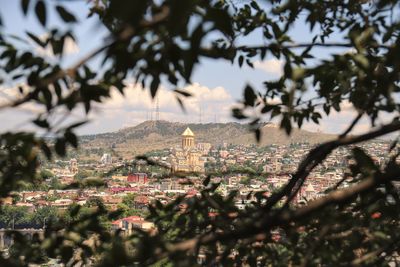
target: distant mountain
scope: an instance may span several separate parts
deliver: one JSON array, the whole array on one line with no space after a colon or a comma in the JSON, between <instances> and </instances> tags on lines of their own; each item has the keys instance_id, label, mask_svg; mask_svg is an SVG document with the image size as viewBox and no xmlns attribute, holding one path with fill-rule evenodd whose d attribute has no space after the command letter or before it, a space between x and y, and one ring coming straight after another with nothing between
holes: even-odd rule
<instances>
[{"instance_id":1,"label":"distant mountain","mask_svg":"<svg viewBox=\"0 0 400 267\"><path fill-rule=\"evenodd\" d=\"M199 124L162 121L146 121L136 126L122 129L115 132L101 134L82 136L82 148L109 148L112 146L117 153L125 156L142 154L149 151L169 148L174 146L180 144L181 136L182 132L188 127L193 131L196 137L196 142L207 142L216 145L224 143L239 144L256 144L255 134L250 131L248 125L233 122L225 123L205 123ZM262 129L262 138L260 144L262 146L272 144L287 144L295 142L300 142L319 143L328 140L333 139L335 135L305 131L295 129L289 138L284 131L275 125L267 124Z\"/></svg>"}]
</instances>

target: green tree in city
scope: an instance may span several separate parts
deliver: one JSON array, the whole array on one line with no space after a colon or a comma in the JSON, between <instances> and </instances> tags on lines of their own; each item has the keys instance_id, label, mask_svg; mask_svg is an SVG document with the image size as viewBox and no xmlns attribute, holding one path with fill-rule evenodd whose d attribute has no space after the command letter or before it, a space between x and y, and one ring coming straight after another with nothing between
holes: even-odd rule
<instances>
[{"instance_id":1,"label":"green tree in city","mask_svg":"<svg viewBox=\"0 0 400 267\"><path fill-rule=\"evenodd\" d=\"M91 177L94 175L94 172L89 170L80 170L75 174L74 179L78 180L82 180L86 178Z\"/></svg>"},{"instance_id":2,"label":"green tree in city","mask_svg":"<svg viewBox=\"0 0 400 267\"><path fill-rule=\"evenodd\" d=\"M33 212L31 214L27 215L29 222L34 223L38 225L42 228L45 228L50 224L57 222L59 218L59 213L56 207L48 206L43 206L38 208Z\"/></svg>"},{"instance_id":3,"label":"green tree in city","mask_svg":"<svg viewBox=\"0 0 400 267\"><path fill-rule=\"evenodd\" d=\"M53 189L56 190L62 189L63 187L63 186L59 180L60 179L56 177L52 177L54 178L51 178L49 186Z\"/></svg>"},{"instance_id":4,"label":"green tree in city","mask_svg":"<svg viewBox=\"0 0 400 267\"><path fill-rule=\"evenodd\" d=\"M54 173L53 174L50 170L44 169L42 169L38 174L39 177L43 180L45 180L53 178L55 176Z\"/></svg>"},{"instance_id":5,"label":"green tree in city","mask_svg":"<svg viewBox=\"0 0 400 267\"><path fill-rule=\"evenodd\" d=\"M0 64L1 86L12 89L13 93L0 104L0 109L10 111L32 104L41 111L31 122L38 130L11 131L0 134L0 197L6 197L28 183L35 183L39 164L42 158L49 160L65 156L70 147L77 148L80 142L75 130L87 122L69 115L81 108L90 116L93 107L109 99L114 88L122 94L126 91L125 80L132 80L150 92L154 99L161 84L172 91L183 108L190 93L181 88L191 83L194 70L209 61L225 62L241 67L253 67L256 61L277 60L283 64L282 74L276 79L267 79L263 85L247 85L243 90L243 98L232 111L233 116L248 123L259 141L262 135L261 122L275 120L288 135L308 122L318 125L322 117L345 111L346 106L356 111L347 128L333 140L318 145L309 151L285 185L270 194L256 193L252 204L240 211L235 205L235 191L224 197L215 192L218 185L210 183L211 177L206 177L199 197L178 197L166 205L157 202L149 207L150 214L147 218L155 223L157 232L138 231L126 238L109 231L103 220L118 218L119 212L109 212L101 207L69 222L63 230L47 227L43 240L15 238L19 253L7 258L0 254L0 266L25 266L43 261L42 255L57 259L65 264L90 264L98 266L142 266L169 263L176 266L203 265L230 266L381 266L398 263L400 200L396 183L400 176L397 141L388 149L385 162L379 166L358 144L389 134L399 134L400 25L399 21L400 5L396 0L354 1L287 0L243 1L158 0L97 0L89 1L88 15L93 17L108 30L109 36L92 51L72 65L66 66L63 53L66 39L75 38L74 30L81 25L65 1L21 0L21 12L28 16L34 16L47 34L37 35L27 28L26 35L16 36L7 30L8 21L4 21L0 30ZM322 197L299 206L293 202L312 172L335 150L350 145L354 162L350 167L349 173ZM37 47L50 47L55 57L51 60L36 52ZM299 41L295 37L296 27L307 27L310 34ZM365 119L371 127L356 136L353 131ZM55 26L47 21L53 13L64 22ZM80 211L79 205L69 209L70 218L76 218Z\"/></svg>"},{"instance_id":6,"label":"green tree in city","mask_svg":"<svg viewBox=\"0 0 400 267\"><path fill-rule=\"evenodd\" d=\"M86 206L90 208L105 208L105 206L104 202L102 198L97 196L92 196L88 198L85 205Z\"/></svg>"},{"instance_id":7,"label":"green tree in city","mask_svg":"<svg viewBox=\"0 0 400 267\"><path fill-rule=\"evenodd\" d=\"M135 208L135 200L136 194L132 193L128 193L127 195L123 197L122 203L119 203L118 205L118 209L122 212L121 217L136 216L144 216L145 214L146 213L142 210L139 210Z\"/></svg>"},{"instance_id":8,"label":"green tree in city","mask_svg":"<svg viewBox=\"0 0 400 267\"><path fill-rule=\"evenodd\" d=\"M27 217L28 212L28 208L26 207L15 206L9 205L4 205L0 211L0 223L4 224L5 227L9 229L13 229L20 224L26 223L30 221Z\"/></svg>"}]
</instances>

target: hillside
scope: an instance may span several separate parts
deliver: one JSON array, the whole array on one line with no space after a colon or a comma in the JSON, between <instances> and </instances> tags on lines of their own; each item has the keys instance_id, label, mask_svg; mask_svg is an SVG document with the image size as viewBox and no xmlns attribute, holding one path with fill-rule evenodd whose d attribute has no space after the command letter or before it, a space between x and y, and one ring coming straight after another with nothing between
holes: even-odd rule
<instances>
[{"instance_id":1,"label":"hillside","mask_svg":"<svg viewBox=\"0 0 400 267\"><path fill-rule=\"evenodd\" d=\"M115 132L86 136L81 137L83 150L88 149L108 149L112 146L117 154L127 157L142 154L149 151L167 148L180 144L181 134L187 127L190 127L196 135L196 142L208 142L214 145L222 144L223 142L235 144L256 144L254 133L250 132L248 126L240 123L220 123L190 124L174 122L160 121L146 121L136 126L122 129ZM262 137L260 145L279 144L286 144L294 142L300 142L319 143L333 138L334 135L320 133L316 133L303 130L294 130L289 139L284 132L274 125L265 125L262 130Z\"/></svg>"}]
</instances>

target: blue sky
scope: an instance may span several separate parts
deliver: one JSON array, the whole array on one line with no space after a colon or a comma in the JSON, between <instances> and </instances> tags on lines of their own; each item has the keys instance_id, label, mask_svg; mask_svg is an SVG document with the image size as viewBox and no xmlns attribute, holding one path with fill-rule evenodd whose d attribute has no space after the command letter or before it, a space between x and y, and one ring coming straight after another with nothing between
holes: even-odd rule
<instances>
[{"instance_id":1,"label":"blue sky","mask_svg":"<svg viewBox=\"0 0 400 267\"><path fill-rule=\"evenodd\" d=\"M160 90L159 96L160 118L173 121L200 122L200 109L202 122L210 122L214 121L223 122L234 120L230 117L230 108L237 100L241 99L243 87L248 83L261 91L263 81L279 77L282 62L268 58L263 62L257 62L255 70L248 67L241 68L223 60L216 60L202 59L201 64L196 68L192 79L193 83L186 88L197 97L187 100L188 112L184 114L165 86ZM117 93L113 93L114 99L102 106L98 106L93 114L89 116L91 123L81 129L80 133L94 133L112 131L125 127L134 125L154 116L155 102L151 100L147 91L144 92L138 88L131 86L125 98L120 97ZM86 1L62 1L62 4L78 16L80 23L71 29L75 32L77 39L77 46L72 48L63 60L62 65L68 67L80 58L101 45L107 33L95 18L87 18L88 8ZM4 30L8 33L24 37L26 29L36 34L41 35L45 33L45 29L39 24L35 16L31 14L27 17L23 17L20 8L20 1L14 1L2 0L0 12L5 25ZM33 115L30 109L21 111L9 110L0 114L0 118L4 123L0 130L16 129L29 127L25 122ZM346 125L353 113L349 110L349 114L337 114L325 119L321 126L306 123L305 127L310 130L321 130L327 132L340 132ZM301 23L290 32L296 42L307 42L311 37L310 30ZM65 26L54 12L50 12L48 20L48 28ZM315 50L315 55L320 58L328 57L331 53L341 51L332 49L328 52L323 50ZM255 34L245 40L250 43L257 44L260 37ZM101 59L97 58L91 62L91 66L96 67ZM76 113L76 118L83 117L82 113ZM338 40L341 36L334 36L332 41ZM47 1L52 4L57 1Z\"/></svg>"}]
</instances>

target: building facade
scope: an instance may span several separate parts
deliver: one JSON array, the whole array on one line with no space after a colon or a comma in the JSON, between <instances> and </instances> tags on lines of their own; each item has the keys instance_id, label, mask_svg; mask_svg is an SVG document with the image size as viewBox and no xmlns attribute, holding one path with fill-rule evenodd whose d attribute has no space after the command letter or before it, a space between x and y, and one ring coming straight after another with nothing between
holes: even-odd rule
<instances>
[{"instance_id":1,"label":"building facade","mask_svg":"<svg viewBox=\"0 0 400 267\"><path fill-rule=\"evenodd\" d=\"M134 174L129 174L127 178L127 182L132 183L137 183L144 184L148 183L148 177L146 173L132 173Z\"/></svg>"},{"instance_id":2,"label":"building facade","mask_svg":"<svg viewBox=\"0 0 400 267\"><path fill-rule=\"evenodd\" d=\"M74 175L78 173L78 163L77 159L73 158L69 161L69 169L70 173Z\"/></svg>"},{"instance_id":3,"label":"building facade","mask_svg":"<svg viewBox=\"0 0 400 267\"><path fill-rule=\"evenodd\" d=\"M202 158L202 152L196 147L195 142L195 136L191 129L188 127L182 134L181 146L178 146L173 149L172 150L170 157L171 168L173 172L191 172L204 173L204 161Z\"/></svg>"}]
</instances>

